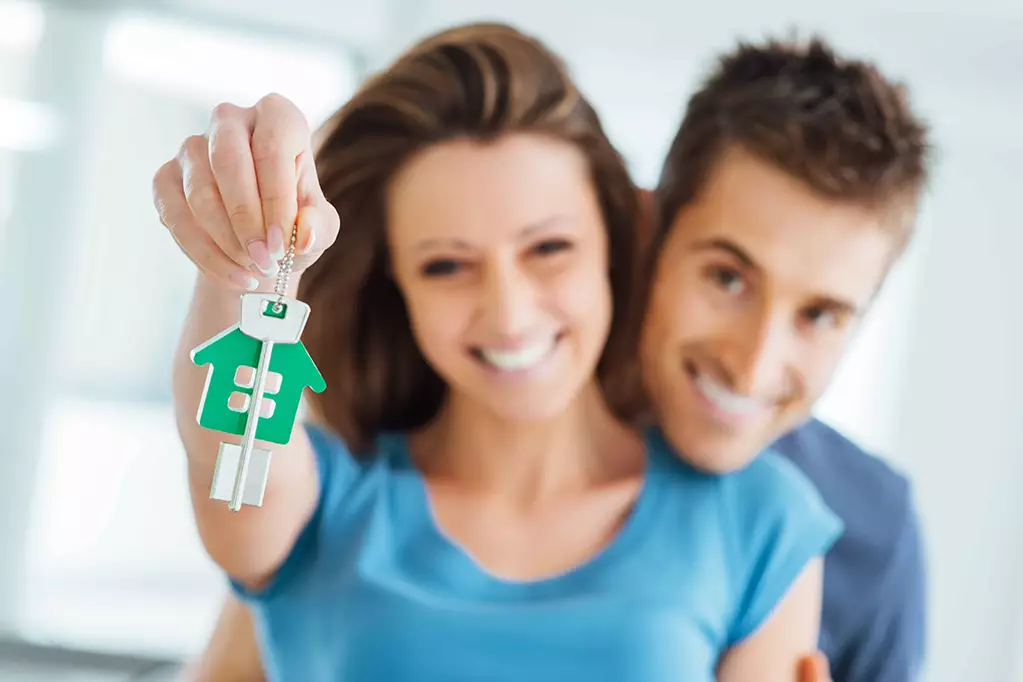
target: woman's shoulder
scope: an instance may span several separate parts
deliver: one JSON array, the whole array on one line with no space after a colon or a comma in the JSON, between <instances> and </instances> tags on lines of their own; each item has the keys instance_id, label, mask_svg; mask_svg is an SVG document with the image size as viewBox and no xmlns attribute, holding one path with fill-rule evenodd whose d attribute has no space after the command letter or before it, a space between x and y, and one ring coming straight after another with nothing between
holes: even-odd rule
<instances>
[{"instance_id":1,"label":"woman's shoulder","mask_svg":"<svg viewBox=\"0 0 1023 682\"><path fill-rule=\"evenodd\" d=\"M328 426L312 421L303 422L303 430L315 454L321 479L321 485L328 480L338 477L342 479L350 479L357 475L361 462L355 455L344 439L335 431Z\"/></svg>"},{"instance_id":2,"label":"woman's shoulder","mask_svg":"<svg viewBox=\"0 0 1023 682\"><path fill-rule=\"evenodd\" d=\"M652 460L659 470L671 497L680 505L688 507L698 503L717 517L725 530L734 536L739 546L751 549L768 543L769 538L790 534L815 537L822 545L836 539L842 528L841 521L826 504L811 480L789 459L769 448L761 452L746 466L738 470L723 474L705 472L692 467L677 452L658 430L653 430L648 439ZM679 493L671 496L670 489Z\"/></svg>"},{"instance_id":3,"label":"woman's shoulder","mask_svg":"<svg viewBox=\"0 0 1023 682\"><path fill-rule=\"evenodd\" d=\"M759 453L750 463L743 468L723 476L723 484L734 491L736 498L736 503L759 507L776 508L780 510L811 507L815 510L823 511L827 509L822 496L809 477L790 460L772 448L768 448Z\"/></svg>"},{"instance_id":4,"label":"woman's shoulder","mask_svg":"<svg viewBox=\"0 0 1023 682\"><path fill-rule=\"evenodd\" d=\"M374 472L399 467L405 438L403 434L386 432L376 435L367 448L357 450L351 447L342 436L329 426L315 421L305 421L302 426L316 458L321 490L321 503L331 507L339 503L358 482Z\"/></svg>"},{"instance_id":5,"label":"woman's shoulder","mask_svg":"<svg viewBox=\"0 0 1023 682\"><path fill-rule=\"evenodd\" d=\"M722 552L722 565L728 567L735 611L729 631L729 642L733 643L750 634L761 624L811 560L825 555L844 530L841 520L825 503L817 489L799 468L781 454L769 448L761 452L744 468L725 474L716 474L698 471L686 463L661 436L650 439L657 450L653 456L659 460L678 519L696 517L704 536L715 535L712 545Z\"/></svg>"}]
</instances>

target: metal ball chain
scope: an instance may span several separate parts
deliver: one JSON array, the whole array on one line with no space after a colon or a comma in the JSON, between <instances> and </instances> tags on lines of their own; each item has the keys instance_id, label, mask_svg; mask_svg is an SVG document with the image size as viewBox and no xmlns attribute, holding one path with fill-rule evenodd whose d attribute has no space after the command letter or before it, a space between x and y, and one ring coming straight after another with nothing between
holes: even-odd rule
<instances>
[{"instance_id":1,"label":"metal ball chain","mask_svg":"<svg viewBox=\"0 0 1023 682\"><path fill-rule=\"evenodd\" d=\"M289 245L284 256L278 262L279 268L274 288L274 293L276 293L278 298L273 307L274 313L280 313L282 307L282 301L286 293L293 266L297 239L297 224L292 229Z\"/></svg>"}]
</instances>

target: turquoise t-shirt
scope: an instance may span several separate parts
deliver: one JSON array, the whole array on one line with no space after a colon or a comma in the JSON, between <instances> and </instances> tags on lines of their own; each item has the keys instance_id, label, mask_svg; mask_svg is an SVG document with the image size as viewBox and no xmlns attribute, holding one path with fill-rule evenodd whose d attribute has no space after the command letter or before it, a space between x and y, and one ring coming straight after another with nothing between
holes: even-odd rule
<instances>
[{"instance_id":1,"label":"turquoise t-shirt","mask_svg":"<svg viewBox=\"0 0 1023 682\"><path fill-rule=\"evenodd\" d=\"M268 678L274 682L480 682L529 682L579 680L590 682L712 682L719 655L760 627L810 559L825 554L843 527L799 469L769 450L744 470L721 477L696 471L677 458L657 430L646 432L648 466L642 492L619 534L596 557L557 577L531 582L512 582L492 577L436 527L422 479L413 465L402 435L381 436L375 459L356 462L340 439L311 425L307 429L319 461L322 489L318 509L270 585L251 592L232 582L233 589L252 606Z\"/></svg>"}]
</instances>

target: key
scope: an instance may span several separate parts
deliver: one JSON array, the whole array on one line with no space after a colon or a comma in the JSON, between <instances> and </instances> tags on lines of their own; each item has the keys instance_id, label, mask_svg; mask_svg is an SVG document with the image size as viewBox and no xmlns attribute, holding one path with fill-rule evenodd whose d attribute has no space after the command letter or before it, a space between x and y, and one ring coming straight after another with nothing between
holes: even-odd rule
<instances>
[{"instance_id":1,"label":"key","mask_svg":"<svg viewBox=\"0 0 1023 682\"><path fill-rule=\"evenodd\" d=\"M248 416L238 459L235 481L229 503L229 508L235 512L239 511L242 505L244 493L254 447L255 436L260 416L260 410L274 343L272 340L263 340L259 361L256 372L252 396L249 402ZM257 506L261 506L263 493L268 474L270 455L269 451L262 450L259 454L261 472L263 476L262 483L259 487L259 502ZM225 450L225 444L221 443L221 452Z\"/></svg>"},{"instance_id":2,"label":"key","mask_svg":"<svg viewBox=\"0 0 1023 682\"><path fill-rule=\"evenodd\" d=\"M253 447L260 418L267 378L275 344L293 344L299 341L309 314L309 306L301 301L283 298L275 294L249 293L241 296L241 319L239 327L242 333L261 342L260 351L241 446L221 442L210 498L228 501L230 510L238 512L243 504L261 506L269 471L271 451Z\"/></svg>"},{"instance_id":3,"label":"key","mask_svg":"<svg viewBox=\"0 0 1023 682\"><path fill-rule=\"evenodd\" d=\"M324 380L300 340L310 312L307 304L285 297L293 264L297 231L293 229L288 250L279 263L280 269L273 293L247 293L242 295L240 322L193 349L191 356L194 363L200 366L211 365L197 414L197 421L202 427L243 437L241 445L221 442L209 498L229 502L229 508L237 513L242 505L261 506L268 479L271 451L253 446L257 435L265 441L286 445L290 440L302 392L306 388L319 393L327 388ZM271 363L282 382L273 389L272 414L263 416L264 395ZM255 367L251 385L236 378L239 369ZM237 409L229 405L235 394L247 400L247 406ZM238 389L250 389L251 395Z\"/></svg>"}]
</instances>

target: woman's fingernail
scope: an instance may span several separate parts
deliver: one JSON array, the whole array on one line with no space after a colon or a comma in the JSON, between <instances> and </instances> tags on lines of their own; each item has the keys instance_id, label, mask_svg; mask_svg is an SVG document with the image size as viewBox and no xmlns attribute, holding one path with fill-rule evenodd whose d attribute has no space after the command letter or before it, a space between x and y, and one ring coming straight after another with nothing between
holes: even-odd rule
<instances>
[{"instance_id":1,"label":"woman's fingernail","mask_svg":"<svg viewBox=\"0 0 1023 682\"><path fill-rule=\"evenodd\" d=\"M284 257L285 251L283 230L278 226L271 226L268 232L268 238L267 242L270 258L275 262L280 260Z\"/></svg>"},{"instance_id":2,"label":"woman's fingernail","mask_svg":"<svg viewBox=\"0 0 1023 682\"><path fill-rule=\"evenodd\" d=\"M271 260L270 253L267 247L267 243L259 240L248 243L247 250L255 265L263 275L269 277L276 274L276 266L275 262Z\"/></svg>"},{"instance_id":3,"label":"woman's fingernail","mask_svg":"<svg viewBox=\"0 0 1023 682\"><path fill-rule=\"evenodd\" d=\"M307 230L307 236L305 245L300 252L303 254L307 254L311 252L313 247L315 243L315 231L311 228Z\"/></svg>"},{"instance_id":4,"label":"woman's fingernail","mask_svg":"<svg viewBox=\"0 0 1023 682\"><path fill-rule=\"evenodd\" d=\"M246 272L240 271L235 271L230 274L229 277L233 283L247 291L254 291L258 288L259 284L258 280L254 277Z\"/></svg>"}]
</instances>

